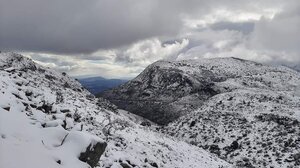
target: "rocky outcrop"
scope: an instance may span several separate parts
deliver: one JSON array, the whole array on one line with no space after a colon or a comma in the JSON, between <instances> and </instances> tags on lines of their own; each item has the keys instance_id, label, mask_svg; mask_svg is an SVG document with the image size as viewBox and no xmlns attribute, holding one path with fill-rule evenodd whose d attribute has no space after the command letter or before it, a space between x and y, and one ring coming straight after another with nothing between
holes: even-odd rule
<instances>
[{"instance_id":1,"label":"rocky outcrop","mask_svg":"<svg viewBox=\"0 0 300 168\"><path fill-rule=\"evenodd\" d=\"M101 156L104 152L107 145L107 143L103 142L98 142L95 144L91 144L87 147L85 152L82 152L79 157L79 161L80 160L87 163L93 168L97 165L99 161Z\"/></svg>"},{"instance_id":2,"label":"rocky outcrop","mask_svg":"<svg viewBox=\"0 0 300 168\"><path fill-rule=\"evenodd\" d=\"M201 106L204 101L218 93L214 88L214 82L225 80L217 76L212 72L210 70L199 68L198 72L189 73L184 70L172 66L173 63L169 62L159 61L149 66L136 78L121 86L111 90L103 92L100 96L101 96L109 100L120 108L144 117L159 124L163 125L175 120L189 111L198 107Z\"/></svg>"}]
</instances>

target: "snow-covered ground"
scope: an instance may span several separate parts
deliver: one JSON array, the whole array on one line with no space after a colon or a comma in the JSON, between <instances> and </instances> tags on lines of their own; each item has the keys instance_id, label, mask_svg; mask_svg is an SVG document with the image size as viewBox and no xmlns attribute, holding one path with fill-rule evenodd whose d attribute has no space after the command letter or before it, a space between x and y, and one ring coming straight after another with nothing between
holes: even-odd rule
<instances>
[{"instance_id":1,"label":"snow-covered ground","mask_svg":"<svg viewBox=\"0 0 300 168\"><path fill-rule=\"evenodd\" d=\"M169 134L178 138L205 149L217 155L221 158L240 167L300 167L300 96L299 92L300 88L300 73L285 67L275 67L233 58L219 58L196 61L158 62L163 68L175 68L179 69L192 78L192 74L196 74L200 71L210 70L213 75L224 79L214 83L212 89L219 93L211 97L201 105L201 107L169 124L165 129Z\"/></svg>"},{"instance_id":2,"label":"snow-covered ground","mask_svg":"<svg viewBox=\"0 0 300 168\"><path fill-rule=\"evenodd\" d=\"M0 168L13 168L68 167L72 168L81 167L90 167L87 163L83 162L78 159L82 152L85 152L89 146L98 143L107 144L105 151L96 167L110 167L114 168L147 167L183 168L232 167L230 164L220 159L197 147L158 132L146 126L140 126L141 122L146 121L140 117L116 109L114 105L103 99L99 99L94 97L75 80L66 75L41 66L20 55L12 53L0 53Z\"/></svg>"},{"instance_id":3,"label":"snow-covered ground","mask_svg":"<svg viewBox=\"0 0 300 168\"><path fill-rule=\"evenodd\" d=\"M134 79L116 88L104 92L102 96L113 102L119 107L149 119L159 124L164 125L199 108L213 96L233 91L240 95L247 91L254 95L261 92L275 96L284 95L292 95L299 91L299 73L286 67L281 66L275 67L235 58L215 58L213 59L192 60L172 61L158 61L150 65L139 75ZM297 103L297 98L288 98L289 103Z\"/></svg>"}]
</instances>

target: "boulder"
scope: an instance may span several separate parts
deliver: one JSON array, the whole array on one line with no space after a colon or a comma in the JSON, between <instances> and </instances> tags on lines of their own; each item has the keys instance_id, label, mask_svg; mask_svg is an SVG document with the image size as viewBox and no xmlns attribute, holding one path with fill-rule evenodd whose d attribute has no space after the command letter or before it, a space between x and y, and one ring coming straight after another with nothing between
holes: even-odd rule
<instances>
[{"instance_id":1,"label":"boulder","mask_svg":"<svg viewBox=\"0 0 300 168\"><path fill-rule=\"evenodd\" d=\"M101 156L104 152L107 145L107 143L103 142L97 142L96 144L92 144L92 142L86 149L86 151L81 153L79 157L79 161L80 160L87 163L88 164L93 168L93 167L97 166L97 162L98 163Z\"/></svg>"},{"instance_id":2,"label":"boulder","mask_svg":"<svg viewBox=\"0 0 300 168\"><path fill-rule=\"evenodd\" d=\"M140 125L145 126L146 126L150 127L151 125L152 124L148 121L143 121L143 123L142 121Z\"/></svg>"}]
</instances>

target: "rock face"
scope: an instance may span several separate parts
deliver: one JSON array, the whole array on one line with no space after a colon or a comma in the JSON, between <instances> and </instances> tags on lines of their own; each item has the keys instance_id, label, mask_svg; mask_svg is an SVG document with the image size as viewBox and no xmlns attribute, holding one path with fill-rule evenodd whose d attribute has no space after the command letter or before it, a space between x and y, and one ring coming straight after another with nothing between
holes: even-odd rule
<instances>
[{"instance_id":1,"label":"rock face","mask_svg":"<svg viewBox=\"0 0 300 168\"><path fill-rule=\"evenodd\" d=\"M205 68L197 67L197 71L186 71L185 67L189 69L189 65L180 62L176 63L162 61L158 61L145 69L139 76L125 84L112 90L106 91L99 96L101 96L109 100L115 104L120 108L127 110L133 113L144 117L152 121L163 125L175 120L189 111L198 107L201 106L204 101L218 93L213 87L215 82L219 82L225 79L216 75L211 71Z\"/></svg>"},{"instance_id":2,"label":"rock face","mask_svg":"<svg viewBox=\"0 0 300 168\"><path fill-rule=\"evenodd\" d=\"M107 143L103 142L98 142L95 144L91 144L87 147L85 152L82 152L79 157L79 161L80 160L87 163L93 168L97 165L99 161L101 156L104 152L107 145Z\"/></svg>"}]
</instances>

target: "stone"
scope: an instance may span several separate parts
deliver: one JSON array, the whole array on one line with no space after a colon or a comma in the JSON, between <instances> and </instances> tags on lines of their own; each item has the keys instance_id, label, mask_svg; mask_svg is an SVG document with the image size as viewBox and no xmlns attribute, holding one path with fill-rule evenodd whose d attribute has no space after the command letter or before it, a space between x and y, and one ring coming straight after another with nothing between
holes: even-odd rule
<instances>
[{"instance_id":1,"label":"stone","mask_svg":"<svg viewBox=\"0 0 300 168\"><path fill-rule=\"evenodd\" d=\"M152 124L148 121L143 121L143 123L142 121L140 125L145 126L146 126L150 127L151 125Z\"/></svg>"},{"instance_id":2,"label":"stone","mask_svg":"<svg viewBox=\"0 0 300 168\"><path fill-rule=\"evenodd\" d=\"M7 111L10 111L10 107L4 107L3 109Z\"/></svg>"},{"instance_id":3,"label":"stone","mask_svg":"<svg viewBox=\"0 0 300 168\"><path fill-rule=\"evenodd\" d=\"M79 161L80 160L87 163L88 164L93 168L97 165L101 156L105 151L105 149L107 145L107 143L103 142L97 142L95 145L91 144L87 147L86 151L81 153L79 157Z\"/></svg>"}]
</instances>

